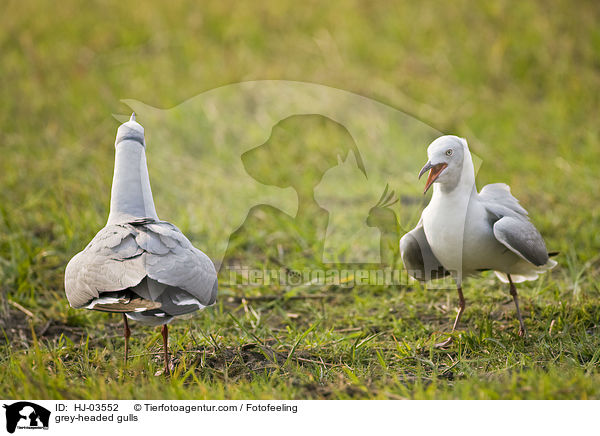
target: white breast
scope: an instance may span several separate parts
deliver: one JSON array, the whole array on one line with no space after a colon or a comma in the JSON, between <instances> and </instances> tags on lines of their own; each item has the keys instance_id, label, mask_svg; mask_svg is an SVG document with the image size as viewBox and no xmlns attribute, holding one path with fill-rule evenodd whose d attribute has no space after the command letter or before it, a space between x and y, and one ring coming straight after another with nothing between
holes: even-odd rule
<instances>
[{"instance_id":1,"label":"white breast","mask_svg":"<svg viewBox=\"0 0 600 436\"><path fill-rule=\"evenodd\" d=\"M455 276L462 270L463 237L465 228L465 222L467 207L467 202L450 195L444 196L438 196L434 195L430 203L425 209L422 214L424 231L428 242L434 254L443 266ZM455 203L459 200L459 204Z\"/></svg>"}]
</instances>

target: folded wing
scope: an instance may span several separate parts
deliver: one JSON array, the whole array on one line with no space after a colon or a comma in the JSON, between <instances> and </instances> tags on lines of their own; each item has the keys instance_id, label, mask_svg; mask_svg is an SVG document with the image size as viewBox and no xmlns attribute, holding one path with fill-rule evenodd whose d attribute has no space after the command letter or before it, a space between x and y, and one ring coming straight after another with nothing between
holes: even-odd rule
<instances>
[{"instance_id":1,"label":"folded wing","mask_svg":"<svg viewBox=\"0 0 600 436\"><path fill-rule=\"evenodd\" d=\"M420 222L416 228L404 235L400 241L400 247L401 257L405 268L410 276L415 279L421 281L427 281L444 277L450 274L441 264L434 255L426 238L423 227Z\"/></svg>"},{"instance_id":2,"label":"folded wing","mask_svg":"<svg viewBox=\"0 0 600 436\"><path fill-rule=\"evenodd\" d=\"M217 286L217 276L214 266L208 257L194 246L176 227L169 223L144 221L104 227L83 251L75 256L68 264L65 276L65 287L68 300L72 307L84 307L102 294L129 289L153 301L162 301L165 308L171 307L172 315L180 314L172 306L190 306L195 301L194 309L213 304L216 298ZM186 307L185 313L191 311L192 307Z\"/></svg>"},{"instance_id":3,"label":"folded wing","mask_svg":"<svg viewBox=\"0 0 600 436\"><path fill-rule=\"evenodd\" d=\"M479 197L488 212L493 225L493 232L496 239L514 253L523 259L538 267L546 264L549 259L544 241L540 233L529 220L527 211L521 206L516 198L512 196L508 185L501 183L487 185L481 190Z\"/></svg>"}]
</instances>

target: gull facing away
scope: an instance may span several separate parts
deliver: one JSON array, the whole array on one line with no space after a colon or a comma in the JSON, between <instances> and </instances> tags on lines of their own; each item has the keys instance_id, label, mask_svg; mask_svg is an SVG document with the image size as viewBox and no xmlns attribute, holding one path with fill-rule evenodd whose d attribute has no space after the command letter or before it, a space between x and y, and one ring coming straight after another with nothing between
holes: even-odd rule
<instances>
[{"instance_id":1,"label":"gull facing away","mask_svg":"<svg viewBox=\"0 0 600 436\"><path fill-rule=\"evenodd\" d=\"M194 247L175 225L159 220L155 210L146 162L144 128L132 118L118 128L115 144L116 151L114 175L112 185L110 211L107 224L97 234L84 250L73 257L67 265L65 275L65 288L68 301L72 307L123 313L126 363L130 333L128 318L145 324L162 327L165 374L169 373L168 334L168 323L178 316L190 313L215 303L218 287L216 270L211 260L202 252Z\"/></svg>"},{"instance_id":2,"label":"gull facing away","mask_svg":"<svg viewBox=\"0 0 600 436\"><path fill-rule=\"evenodd\" d=\"M416 228L403 236L400 242L401 257L410 276L421 281L425 281L443 277L450 274L456 283L459 300L459 309L451 332L455 331L465 307L462 286L462 278L486 270L493 270L501 281L509 284L510 293L514 301L520 325L519 335L524 336L526 331L519 307L515 283L536 279L539 275L554 267L557 263L549 257L543 238L528 218L528 213L511 194L509 186L503 183L488 184L477 193L472 159L466 140L455 136L442 136L431 143L427 151L429 160L419 173L419 178L429 170L424 193L433 185L433 195ZM435 346L442 347L453 342L451 337Z\"/></svg>"}]
</instances>

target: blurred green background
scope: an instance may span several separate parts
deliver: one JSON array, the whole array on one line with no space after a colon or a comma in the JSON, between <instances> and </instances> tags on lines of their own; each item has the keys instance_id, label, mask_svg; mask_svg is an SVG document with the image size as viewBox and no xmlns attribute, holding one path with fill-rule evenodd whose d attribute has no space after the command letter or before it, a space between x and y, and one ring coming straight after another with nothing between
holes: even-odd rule
<instances>
[{"instance_id":1,"label":"blurred green background","mask_svg":"<svg viewBox=\"0 0 600 436\"><path fill-rule=\"evenodd\" d=\"M2 291L0 397L62 398L600 398L600 293L599 174L600 6L595 2L434 2L414 5L390 2L165 2L77 2L7 1L0 8L0 287ZM64 268L69 259L84 247L107 220L114 154L115 115L131 111L120 99L134 99L157 108L170 108L204 91L237 82L262 79L312 82L357 93L410 114L438 131L463 136L483 162L477 184L505 181L528 210L551 250L560 250L559 266L544 278L521 287L522 303L531 336L523 341L515 337L517 324L508 294L491 275L471 280L466 288L467 310L456 346L448 351L433 350L435 332L448 331L456 303L454 292L426 291L417 284L401 287L309 288L264 287L248 291L235 286L221 286L219 304L191 320L175 324L172 343L177 371L171 379L157 378L159 332L134 325L134 357L127 368L122 366L119 317L68 309L63 287ZM163 196L163 217L174 221L201 248L211 228L195 228L190 210L169 208ZM150 170L155 194L167 180Z\"/></svg>"}]
</instances>

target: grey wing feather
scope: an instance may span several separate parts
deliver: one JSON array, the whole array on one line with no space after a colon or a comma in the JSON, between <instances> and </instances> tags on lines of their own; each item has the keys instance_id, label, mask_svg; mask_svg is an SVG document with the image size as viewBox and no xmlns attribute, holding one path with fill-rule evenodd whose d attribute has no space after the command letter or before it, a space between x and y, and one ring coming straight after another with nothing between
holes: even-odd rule
<instances>
[{"instance_id":1,"label":"grey wing feather","mask_svg":"<svg viewBox=\"0 0 600 436\"><path fill-rule=\"evenodd\" d=\"M528 213L519 203L519 201L511 194L510 187L503 183L495 183L484 186L479 193L479 198L485 205L489 212L495 215L499 218L503 216L519 216L527 217Z\"/></svg>"},{"instance_id":2,"label":"grey wing feather","mask_svg":"<svg viewBox=\"0 0 600 436\"><path fill-rule=\"evenodd\" d=\"M510 250L525 260L537 266L545 265L548 260L548 255L544 241L540 233L529 220L527 211L521 206L516 198L512 196L508 185L501 183L485 185L479 194L479 197L489 214L495 238Z\"/></svg>"},{"instance_id":3,"label":"grey wing feather","mask_svg":"<svg viewBox=\"0 0 600 436\"><path fill-rule=\"evenodd\" d=\"M421 281L427 281L443 277L450 274L441 264L434 255L426 237L420 220L417 227L403 236L400 241L400 250L403 263L409 275L415 279Z\"/></svg>"},{"instance_id":4,"label":"grey wing feather","mask_svg":"<svg viewBox=\"0 0 600 436\"><path fill-rule=\"evenodd\" d=\"M107 226L100 231L82 252L73 257L67 266L65 274L65 288L68 300L72 307L79 308L87 306L92 299L98 298L101 293L110 292L131 288L140 296L155 301L166 298L171 298L173 304L188 299L190 295L197 299L201 305L206 306L215 303L217 290L217 277L213 263L204 253L192 246L188 239L172 224L164 222L144 222L138 223ZM147 275L151 280L141 282Z\"/></svg>"},{"instance_id":5,"label":"grey wing feather","mask_svg":"<svg viewBox=\"0 0 600 436\"><path fill-rule=\"evenodd\" d=\"M204 253L194 247L178 228L170 223L160 222L144 226L151 235L149 239L152 243L148 245L148 251L146 255L146 266L149 277L161 283L186 291L198 300L203 306L213 305L216 300L217 288L217 274L213 263Z\"/></svg>"},{"instance_id":6,"label":"grey wing feather","mask_svg":"<svg viewBox=\"0 0 600 436\"><path fill-rule=\"evenodd\" d=\"M525 218L506 216L495 222L493 226L493 232L496 239L517 255L529 262L537 266L545 265L549 259L546 247L543 239L540 233L530 221Z\"/></svg>"},{"instance_id":7,"label":"grey wing feather","mask_svg":"<svg viewBox=\"0 0 600 436\"><path fill-rule=\"evenodd\" d=\"M137 285L146 274L142 252L135 242L135 232L130 226L114 225L103 228L94 238L83 251L74 256L68 264L65 273L65 288L68 301L73 308L80 308L85 306L93 299L98 297L100 293L121 290Z\"/></svg>"}]
</instances>

